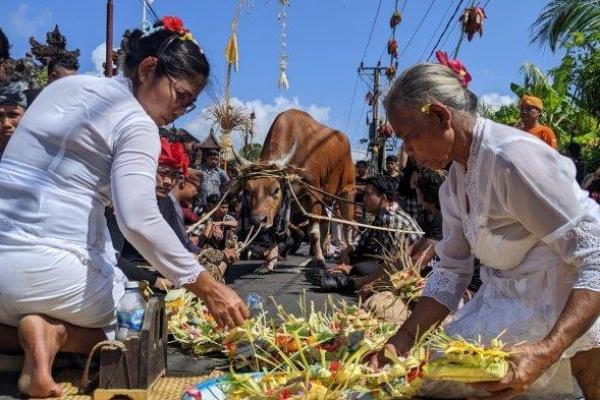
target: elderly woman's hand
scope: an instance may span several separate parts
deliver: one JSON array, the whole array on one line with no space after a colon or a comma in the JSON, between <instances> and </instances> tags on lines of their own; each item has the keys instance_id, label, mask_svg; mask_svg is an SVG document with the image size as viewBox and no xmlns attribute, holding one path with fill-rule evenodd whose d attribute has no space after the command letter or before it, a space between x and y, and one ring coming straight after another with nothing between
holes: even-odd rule
<instances>
[{"instance_id":1,"label":"elderly woman's hand","mask_svg":"<svg viewBox=\"0 0 600 400\"><path fill-rule=\"evenodd\" d=\"M400 328L396 334L390 338L382 350L376 353L373 353L370 359L370 366L376 369L379 369L391 362L385 355L386 351L392 352L399 356L403 355L409 352L413 346L415 342L414 338L407 331L402 328Z\"/></svg>"},{"instance_id":2,"label":"elderly woman's hand","mask_svg":"<svg viewBox=\"0 0 600 400\"><path fill-rule=\"evenodd\" d=\"M484 390L490 393L490 397L483 397L487 400L508 400L527 392L535 381L558 360L543 341L535 344L518 346L511 348L510 351L515 354L509 359L510 368L505 377L500 382L486 382L473 384L473 387Z\"/></svg>"}]
</instances>

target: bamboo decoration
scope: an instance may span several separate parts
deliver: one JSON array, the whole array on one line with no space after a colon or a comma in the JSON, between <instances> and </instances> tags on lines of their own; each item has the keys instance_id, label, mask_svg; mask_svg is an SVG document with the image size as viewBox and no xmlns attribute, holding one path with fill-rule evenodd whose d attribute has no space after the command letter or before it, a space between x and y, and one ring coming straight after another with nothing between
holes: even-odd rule
<instances>
[{"instance_id":1,"label":"bamboo decoration","mask_svg":"<svg viewBox=\"0 0 600 400\"><path fill-rule=\"evenodd\" d=\"M279 67L280 73L279 75L278 86L280 90L289 89L289 83L287 75L288 58L287 51L287 14L286 7L289 6L289 0L279 0L280 6L280 11L278 15L280 26L280 52Z\"/></svg>"}]
</instances>

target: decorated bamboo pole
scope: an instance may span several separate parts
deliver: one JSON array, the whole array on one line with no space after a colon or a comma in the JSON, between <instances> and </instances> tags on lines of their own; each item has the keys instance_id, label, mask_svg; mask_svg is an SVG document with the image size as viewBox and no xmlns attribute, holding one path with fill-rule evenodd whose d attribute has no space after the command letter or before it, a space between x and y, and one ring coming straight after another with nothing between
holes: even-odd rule
<instances>
[{"instance_id":1,"label":"decorated bamboo pole","mask_svg":"<svg viewBox=\"0 0 600 400\"><path fill-rule=\"evenodd\" d=\"M239 56L237 40L237 31L240 14L245 0L238 0L236 6L235 12L231 24L231 32L225 51L225 57L227 64L225 87L225 99L224 99L226 113L230 106L231 92L231 83L232 71L233 67L237 71L239 67ZM231 131L230 129L222 129L221 136L222 156L226 163L233 158L232 148Z\"/></svg>"},{"instance_id":2,"label":"decorated bamboo pole","mask_svg":"<svg viewBox=\"0 0 600 400\"><path fill-rule=\"evenodd\" d=\"M280 90L289 89L289 83L287 75L288 58L287 51L287 14L286 7L289 6L289 0L279 0L280 6L280 11L278 17L280 24L280 54L279 65L280 73L278 81L278 86Z\"/></svg>"}]
</instances>

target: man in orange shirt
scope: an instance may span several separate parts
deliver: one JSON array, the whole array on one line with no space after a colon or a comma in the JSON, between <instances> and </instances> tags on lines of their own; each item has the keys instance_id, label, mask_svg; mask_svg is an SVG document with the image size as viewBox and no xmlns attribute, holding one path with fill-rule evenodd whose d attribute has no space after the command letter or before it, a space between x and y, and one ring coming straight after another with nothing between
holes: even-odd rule
<instances>
[{"instance_id":1,"label":"man in orange shirt","mask_svg":"<svg viewBox=\"0 0 600 400\"><path fill-rule=\"evenodd\" d=\"M520 128L525 131L537 137L545 142L556 150L558 146L555 134L551 128L543 125L539 124L539 117L541 116L543 109L543 102L538 98L533 96L525 95L521 98L520 111L521 121Z\"/></svg>"}]
</instances>

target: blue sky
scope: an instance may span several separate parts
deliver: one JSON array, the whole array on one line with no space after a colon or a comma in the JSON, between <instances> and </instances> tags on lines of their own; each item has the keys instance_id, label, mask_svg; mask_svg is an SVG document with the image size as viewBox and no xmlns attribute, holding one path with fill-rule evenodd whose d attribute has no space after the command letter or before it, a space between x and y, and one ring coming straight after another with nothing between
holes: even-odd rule
<instances>
[{"instance_id":1,"label":"blue sky","mask_svg":"<svg viewBox=\"0 0 600 400\"><path fill-rule=\"evenodd\" d=\"M366 136L364 106L365 84L359 80L355 101L351 110L358 65L362 59L379 1L373 0L291 0L288 9L288 45L290 90L281 91L277 88L279 45L279 0L252 0L253 6L245 8L239 23L240 70L233 77L232 93L238 103L256 111L258 136L262 137L277 112L293 106L306 109L318 119L346 132L357 148L359 139ZM532 62L545 69L557 64L561 56L529 44L530 26L546 2L538 0L489 0L483 38L463 43L459 56L473 75L472 89L479 95L497 102L508 101L510 83L521 79L517 71L524 62ZM4 1L0 23L13 45L13 55L20 58L28 48L28 37L35 36L39 41L57 23L68 40L68 47L81 49L81 72L95 72L103 52L99 46L104 42L105 0L12 0ZM225 67L223 51L228 37L236 0L155 0L153 7L159 15L176 15L181 17L203 47L213 67L213 83L210 92L221 93ZM396 34L401 49L406 49L398 61L401 70L429 55L431 48L424 50L447 8L455 9L456 0L406 0L403 20ZM394 0L382 0L381 10L364 60L366 65L372 65L379 59L390 33L388 21L393 11ZM115 37L119 38L125 29L136 27L141 22L141 0L115 0ZM200 110L210 102L210 96L202 95L197 113L185 116L177 125L189 128L198 136L206 135L206 125ZM454 28L443 49L452 51L458 40L458 27L453 23ZM433 1L431 10L407 48L408 41ZM383 62L390 60L384 53ZM401 7L405 0L398 0Z\"/></svg>"}]
</instances>

